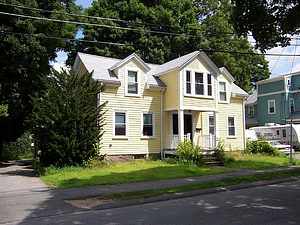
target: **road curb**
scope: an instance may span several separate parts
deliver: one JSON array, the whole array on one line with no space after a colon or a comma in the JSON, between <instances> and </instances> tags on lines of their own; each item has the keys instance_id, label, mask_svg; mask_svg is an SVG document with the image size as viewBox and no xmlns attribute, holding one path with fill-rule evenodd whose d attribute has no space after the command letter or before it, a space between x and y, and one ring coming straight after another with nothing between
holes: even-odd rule
<instances>
[{"instance_id":1,"label":"road curb","mask_svg":"<svg viewBox=\"0 0 300 225\"><path fill-rule=\"evenodd\" d=\"M186 192L166 195L142 199L138 199L122 201L102 204L91 207L91 210L102 210L109 209L126 207L159 202L177 199L204 195L213 194L221 192L232 191L242 189L257 187L276 184L295 181L300 179L300 175L299 177L293 177L277 179L273 180L256 182L244 184L240 184L223 187L218 187L200 190Z\"/></svg>"}]
</instances>

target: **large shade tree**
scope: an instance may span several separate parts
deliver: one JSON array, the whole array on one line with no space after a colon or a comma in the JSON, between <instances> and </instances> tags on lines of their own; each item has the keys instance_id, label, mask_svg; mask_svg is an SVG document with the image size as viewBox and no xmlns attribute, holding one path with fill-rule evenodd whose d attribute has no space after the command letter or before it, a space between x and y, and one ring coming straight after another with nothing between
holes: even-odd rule
<instances>
[{"instance_id":1,"label":"large shade tree","mask_svg":"<svg viewBox=\"0 0 300 225\"><path fill-rule=\"evenodd\" d=\"M60 23L38 19L34 19L19 17L22 15L33 16L43 18L68 19L68 15L56 14L44 11L36 11L29 9L16 7L13 5L35 8L39 8L45 10L69 13L80 13L79 8L74 4L75 0L49 0L45 1L41 0L0 0L0 11L7 14L0 14L1 25L0 26L0 91L0 105L8 105L8 117L0 117L0 159L2 154L2 143L16 140L27 128L24 121L30 116L32 110L32 106L29 95L40 94L44 91L44 87L40 79L50 73L50 61L54 60L56 56L56 51L68 48L68 44L65 40L44 38L47 37L61 37L72 38L76 35L77 28L75 24Z\"/></svg>"},{"instance_id":2,"label":"large shade tree","mask_svg":"<svg viewBox=\"0 0 300 225\"><path fill-rule=\"evenodd\" d=\"M253 48L249 43L247 38L239 37L234 32L233 26L230 22L230 17L233 5L227 0L200 0L196 1L182 0L155 0L151 1L141 0L99 0L93 2L92 6L86 9L85 13L89 16L107 18L112 18L115 20L107 19L88 19L89 23L100 24L96 26L87 25L83 27L84 40L88 40L99 41L92 44L84 42L77 43L69 57L69 64L73 62L77 51L83 51L89 53L118 58L124 58L133 52L135 52L143 59L147 62L156 63L163 63L190 52L201 49L206 52L219 67L225 66L236 79L236 83L247 91L251 90L255 81L267 78L269 77L268 63L263 56L255 54Z\"/></svg>"},{"instance_id":3,"label":"large shade tree","mask_svg":"<svg viewBox=\"0 0 300 225\"><path fill-rule=\"evenodd\" d=\"M237 31L241 34L246 35L251 32L257 43L256 47L263 51L279 46L285 46L290 45L291 37L292 35L299 34L300 28L300 4L299 0L238 0L234 0L235 6L232 15L232 20Z\"/></svg>"}]
</instances>

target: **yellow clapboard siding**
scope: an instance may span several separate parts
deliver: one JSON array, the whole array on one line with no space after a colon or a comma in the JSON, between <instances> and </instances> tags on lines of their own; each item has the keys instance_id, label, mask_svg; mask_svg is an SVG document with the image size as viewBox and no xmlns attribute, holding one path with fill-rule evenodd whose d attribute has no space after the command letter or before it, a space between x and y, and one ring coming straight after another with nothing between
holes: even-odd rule
<instances>
[{"instance_id":1,"label":"yellow clapboard siding","mask_svg":"<svg viewBox=\"0 0 300 225\"><path fill-rule=\"evenodd\" d=\"M125 96L125 86L123 85L119 87L107 87L105 91L101 95L101 102L108 101L108 102L105 108L108 112L105 114L106 120L106 124L104 127L105 132L102 139L101 146L101 154L115 155L122 154L143 154L160 153L161 141L160 143L161 134L160 117L161 119L160 110L160 91L149 90L145 89L146 75L138 65L133 61L131 61L118 70L118 76L122 84L125 84L125 73L127 67L136 68L140 68L140 97ZM121 109L128 110L128 117L129 121L128 126L128 139L117 139L113 137L113 113L114 109ZM155 138L142 138L142 111L148 111L155 112Z\"/></svg>"},{"instance_id":2,"label":"yellow clapboard siding","mask_svg":"<svg viewBox=\"0 0 300 225\"><path fill-rule=\"evenodd\" d=\"M229 150L240 150L244 149L244 121L243 112L243 99L237 98L231 98L229 104L219 104L219 135L221 140L225 141L225 145L228 151ZM227 120L228 116L235 116L236 138L228 138L227 135L227 131L228 127L227 125L228 121Z\"/></svg>"},{"instance_id":3,"label":"yellow clapboard siding","mask_svg":"<svg viewBox=\"0 0 300 225\"><path fill-rule=\"evenodd\" d=\"M175 72L159 77L165 84L167 87L167 88L163 94L164 108L171 108L178 107L179 104L178 97L179 90L178 85L178 71L175 71Z\"/></svg>"}]
</instances>

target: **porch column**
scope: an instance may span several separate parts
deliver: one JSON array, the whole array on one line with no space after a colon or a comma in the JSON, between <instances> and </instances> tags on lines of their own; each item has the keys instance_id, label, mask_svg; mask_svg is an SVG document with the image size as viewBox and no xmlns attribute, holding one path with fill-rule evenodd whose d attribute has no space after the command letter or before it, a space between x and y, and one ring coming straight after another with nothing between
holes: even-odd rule
<instances>
[{"instance_id":1,"label":"porch column","mask_svg":"<svg viewBox=\"0 0 300 225\"><path fill-rule=\"evenodd\" d=\"M178 110L178 128L179 140L184 140L184 110Z\"/></svg>"},{"instance_id":2,"label":"porch column","mask_svg":"<svg viewBox=\"0 0 300 225\"><path fill-rule=\"evenodd\" d=\"M214 113L215 125L215 135L217 139L219 136L219 123L218 112L215 111Z\"/></svg>"}]
</instances>

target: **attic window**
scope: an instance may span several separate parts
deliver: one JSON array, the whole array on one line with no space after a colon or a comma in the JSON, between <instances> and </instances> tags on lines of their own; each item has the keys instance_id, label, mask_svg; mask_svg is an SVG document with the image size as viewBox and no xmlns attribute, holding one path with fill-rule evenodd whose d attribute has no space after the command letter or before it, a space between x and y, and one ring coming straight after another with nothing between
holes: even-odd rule
<instances>
[{"instance_id":1,"label":"attic window","mask_svg":"<svg viewBox=\"0 0 300 225\"><path fill-rule=\"evenodd\" d=\"M227 101L226 87L226 83L224 82L219 82L219 91L220 95L219 98L220 96L220 101Z\"/></svg>"},{"instance_id":2,"label":"attic window","mask_svg":"<svg viewBox=\"0 0 300 225\"><path fill-rule=\"evenodd\" d=\"M130 68L126 69L126 95L131 96L139 96L140 94L140 79L139 70L138 70L135 68Z\"/></svg>"}]
</instances>

